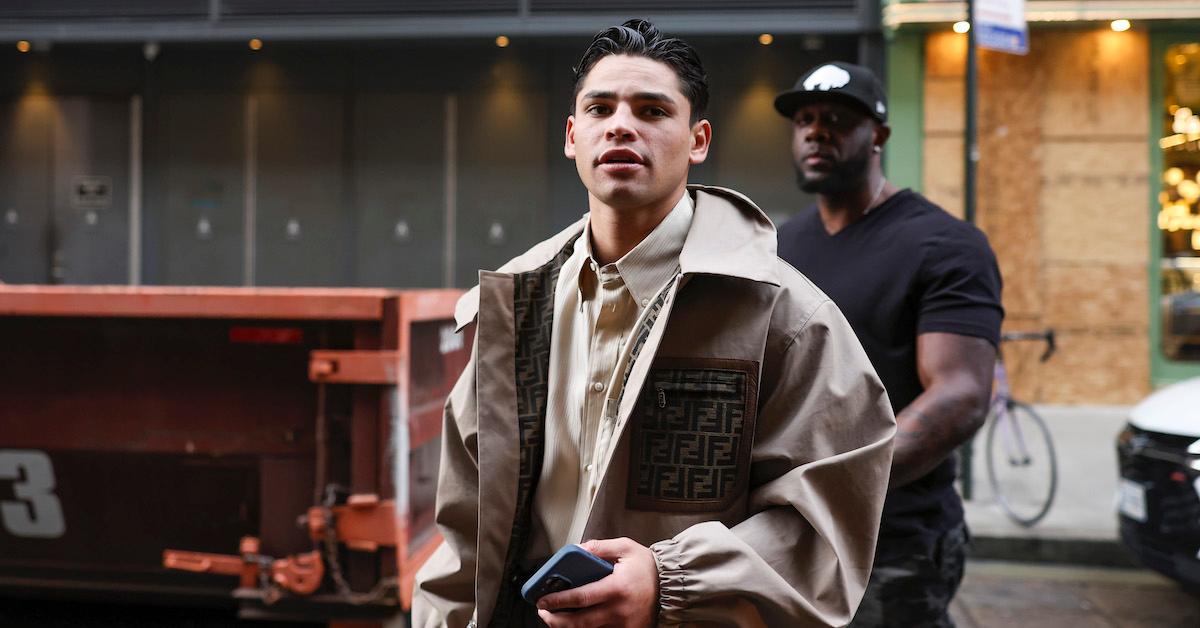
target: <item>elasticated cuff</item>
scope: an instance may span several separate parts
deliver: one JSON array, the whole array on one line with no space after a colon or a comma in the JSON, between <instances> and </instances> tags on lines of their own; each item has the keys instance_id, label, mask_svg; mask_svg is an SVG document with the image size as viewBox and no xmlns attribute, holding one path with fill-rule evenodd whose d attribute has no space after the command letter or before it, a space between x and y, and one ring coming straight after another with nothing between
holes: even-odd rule
<instances>
[{"instance_id":1,"label":"elasticated cuff","mask_svg":"<svg viewBox=\"0 0 1200 628\"><path fill-rule=\"evenodd\" d=\"M650 546L659 572L659 603L660 611L659 616L661 620L669 621L670 612L680 610L685 606L684 596L687 589L687 577L683 565L683 560L679 541L675 539L666 539Z\"/></svg>"}]
</instances>

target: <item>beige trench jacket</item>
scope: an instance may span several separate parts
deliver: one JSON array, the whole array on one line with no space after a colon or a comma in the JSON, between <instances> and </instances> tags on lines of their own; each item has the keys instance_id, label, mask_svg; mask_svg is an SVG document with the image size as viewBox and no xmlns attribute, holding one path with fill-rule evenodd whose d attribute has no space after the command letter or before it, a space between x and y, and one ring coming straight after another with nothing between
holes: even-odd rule
<instances>
[{"instance_id":1,"label":"beige trench jacket","mask_svg":"<svg viewBox=\"0 0 1200 628\"><path fill-rule=\"evenodd\" d=\"M770 221L746 197L722 188L691 186L696 203L693 222L680 257L681 274L650 308L661 308L653 323L635 332L640 348L627 368L616 431L583 538L629 537L653 549L660 571L660 625L781 626L835 626L847 624L860 602L870 571L891 460L895 422L885 393L855 336L837 308L813 284L776 256L776 236ZM460 327L477 322L473 359L447 400L436 519L445 541L418 574L413 606L413 626L506 626L518 621L519 565L529 532L532 497L541 464L553 292L558 271L584 227L583 220L493 272L480 272L480 285L461 299L456 314Z\"/></svg>"}]
</instances>

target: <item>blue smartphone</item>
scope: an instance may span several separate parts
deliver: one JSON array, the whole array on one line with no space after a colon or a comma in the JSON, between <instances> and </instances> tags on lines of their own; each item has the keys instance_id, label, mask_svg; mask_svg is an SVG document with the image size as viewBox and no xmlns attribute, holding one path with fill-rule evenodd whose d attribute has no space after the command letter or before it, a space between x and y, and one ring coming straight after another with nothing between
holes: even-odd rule
<instances>
[{"instance_id":1,"label":"blue smartphone","mask_svg":"<svg viewBox=\"0 0 1200 628\"><path fill-rule=\"evenodd\" d=\"M613 572L613 565L575 544L570 544L563 547L544 563L542 567L527 580L521 590L522 596L532 604L544 595L577 587L602 579Z\"/></svg>"}]
</instances>

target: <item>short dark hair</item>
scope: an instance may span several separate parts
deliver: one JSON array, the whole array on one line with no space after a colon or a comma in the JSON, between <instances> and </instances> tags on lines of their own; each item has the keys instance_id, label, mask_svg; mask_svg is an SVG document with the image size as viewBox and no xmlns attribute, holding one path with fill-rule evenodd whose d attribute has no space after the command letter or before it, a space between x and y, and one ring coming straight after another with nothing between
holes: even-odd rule
<instances>
[{"instance_id":1,"label":"short dark hair","mask_svg":"<svg viewBox=\"0 0 1200 628\"><path fill-rule=\"evenodd\" d=\"M573 68L574 74L571 111L587 75L597 62L606 56L626 54L643 57L664 63L672 68L679 79L681 90L691 105L691 122L696 122L704 115L708 102L708 79L699 57L693 47L681 39L662 34L652 23L642 19L630 19L620 26L610 27L596 34L577 65Z\"/></svg>"}]
</instances>

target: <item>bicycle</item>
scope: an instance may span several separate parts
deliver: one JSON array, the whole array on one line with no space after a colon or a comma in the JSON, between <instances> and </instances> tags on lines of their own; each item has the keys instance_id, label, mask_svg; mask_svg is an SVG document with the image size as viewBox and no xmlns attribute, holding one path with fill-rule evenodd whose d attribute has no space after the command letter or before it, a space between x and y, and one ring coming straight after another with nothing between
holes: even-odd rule
<instances>
[{"instance_id":1,"label":"bicycle","mask_svg":"<svg viewBox=\"0 0 1200 628\"><path fill-rule=\"evenodd\" d=\"M1000 507L1011 520L1024 527L1032 527L1047 514L1053 502L1057 488L1058 470L1052 438L1045 421L1031 406L1012 397L1002 352L997 352L996 371L985 444L989 484ZM1048 329L1041 332L1013 332L1002 334L1001 342L1039 340L1046 342L1046 349L1039 360L1044 363L1056 350L1055 331Z\"/></svg>"}]
</instances>

